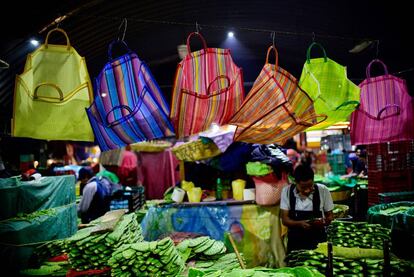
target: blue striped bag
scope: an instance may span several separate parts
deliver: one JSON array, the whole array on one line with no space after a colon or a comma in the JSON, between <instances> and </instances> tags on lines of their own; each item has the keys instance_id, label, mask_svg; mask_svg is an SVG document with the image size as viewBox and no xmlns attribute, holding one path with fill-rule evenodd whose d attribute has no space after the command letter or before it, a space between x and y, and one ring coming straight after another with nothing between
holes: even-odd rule
<instances>
[{"instance_id":1,"label":"blue striped bag","mask_svg":"<svg viewBox=\"0 0 414 277\"><path fill-rule=\"evenodd\" d=\"M148 67L138 58L137 54L133 52L129 49L124 41L113 41L108 48L109 60L99 75L95 80L95 99L92 105L87 109L87 113L98 144L102 151L114 149L137 142L167 137L174 136L173 127L169 120L169 108L161 92ZM128 53L112 60L112 48L115 43L119 43L125 47L128 51Z\"/></svg>"}]
</instances>

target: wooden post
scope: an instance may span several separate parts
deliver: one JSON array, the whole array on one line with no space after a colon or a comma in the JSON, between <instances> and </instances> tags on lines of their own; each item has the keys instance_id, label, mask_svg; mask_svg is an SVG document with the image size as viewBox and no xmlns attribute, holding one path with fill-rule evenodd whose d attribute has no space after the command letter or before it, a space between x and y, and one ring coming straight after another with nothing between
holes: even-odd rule
<instances>
[{"instance_id":1,"label":"wooden post","mask_svg":"<svg viewBox=\"0 0 414 277\"><path fill-rule=\"evenodd\" d=\"M328 259L326 271L326 276L329 277L333 277L333 249L332 242L328 242L327 245L328 246L327 249L328 253L327 254Z\"/></svg>"},{"instance_id":2,"label":"wooden post","mask_svg":"<svg viewBox=\"0 0 414 277\"><path fill-rule=\"evenodd\" d=\"M383 272L383 276L385 277L389 277L391 272L390 263L389 242L388 240L384 240L383 243L383 253L384 259Z\"/></svg>"},{"instance_id":3,"label":"wooden post","mask_svg":"<svg viewBox=\"0 0 414 277\"><path fill-rule=\"evenodd\" d=\"M244 263L242 258L241 257L236 245L230 232L227 232L227 234L234 250L236 254L238 260L242 269L246 269L246 267Z\"/></svg>"}]
</instances>

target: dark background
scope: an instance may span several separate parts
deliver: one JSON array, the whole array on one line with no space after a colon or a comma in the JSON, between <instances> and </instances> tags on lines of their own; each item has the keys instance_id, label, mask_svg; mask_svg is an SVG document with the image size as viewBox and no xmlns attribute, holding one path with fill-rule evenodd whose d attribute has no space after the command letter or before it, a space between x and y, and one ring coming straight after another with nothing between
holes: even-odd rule
<instances>
[{"instance_id":1,"label":"dark background","mask_svg":"<svg viewBox=\"0 0 414 277\"><path fill-rule=\"evenodd\" d=\"M387 64L390 72L407 80L411 90L414 77L412 69L414 59L412 37L412 10L409 6L409 1L394 1L390 2L376 1L297 1L218 1L214 0L190 1L169 1L95 0L91 1L74 0L70 1L9 1L2 9L0 36L0 59L7 61L11 66L7 69L0 69L0 156L14 157L37 148L41 142L34 140L10 138L10 124L15 76L22 72L27 54L35 49L29 42L31 38L38 38L42 44L48 31L56 26L52 24L57 17L67 15L67 17L59 26L68 33L72 45L86 60L92 81L107 61L107 47L111 41L123 35L119 28L123 18L129 19L124 39L133 51L148 64L168 100L171 96L171 89L177 64L180 60L177 51L177 45L185 43L188 34L196 30L196 21L200 26L200 30L210 47L230 48L236 63L243 68L246 94L264 64L267 47L272 43L271 33L275 30L275 44L279 52L279 65L299 78L305 60L307 47L311 44L313 38L324 46L330 58L347 67L349 78L358 84L364 79L366 65L377 56ZM348 51L365 39L378 40L359 54L352 54ZM52 43L64 43L63 38L58 34L50 38ZM227 39L227 33L230 29L235 32L235 39L231 40ZM194 39L193 48L198 49L201 45ZM320 55L319 51L313 51L314 56ZM373 73L382 73L376 67Z\"/></svg>"}]
</instances>

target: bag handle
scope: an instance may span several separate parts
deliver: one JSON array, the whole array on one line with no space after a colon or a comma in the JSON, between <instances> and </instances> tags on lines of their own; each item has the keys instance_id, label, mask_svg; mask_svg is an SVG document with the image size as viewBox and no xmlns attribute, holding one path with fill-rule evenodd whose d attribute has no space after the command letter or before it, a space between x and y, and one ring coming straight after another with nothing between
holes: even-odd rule
<instances>
[{"instance_id":1,"label":"bag handle","mask_svg":"<svg viewBox=\"0 0 414 277\"><path fill-rule=\"evenodd\" d=\"M385 75L386 75L390 74L388 72L387 66L382 61L378 59L375 59L371 61L368 65L366 69L366 74L367 78L371 78L371 68L372 64L376 63L380 63L383 66Z\"/></svg>"},{"instance_id":2,"label":"bag handle","mask_svg":"<svg viewBox=\"0 0 414 277\"><path fill-rule=\"evenodd\" d=\"M309 127L319 124L326 120L328 117L328 116L324 114L320 114L318 115L314 115L307 117L303 119L299 119L297 122L297 124ZM314 119L318 119L319 118L323 118L319 121L317 121L314 125L313 121ZM311 122L308 122L309 121Z\"/></svg>"},{"instance_id":3,"label":"bag handle","mask_svg":"<svg viewBox=\"0 0 414 277\"><path fill-rule=\"evenodd\" d=\"M360 103L360 102L354 100L350 101L347 101L343 103L333 110L336 111L345 106L352 105L359 105Z\"/></svg>"},{"instance_id":4,"label":"bag handle","mask_svg":"<svg viewBox=\"0 0 414 277\"><path fill-rule=\"evenodd\" d=\"M396 108L397 110L396 112L392 114L387 116L388 117L395 116L395 115L399 115L401 113L401 109L399 105L395 104L388 104L379 111L377 117L378 120L384 119L387 117L382 118L381 117L382 113L386 111L388 109L392 108Z\"/></svg>"},{"instance_id":5,"label":"bag handle","mask_svg":"<svg viewBox=\"0 0 414 277\"><path fill-rule=\"evenodd\" d=\"M106 118L106 120L108 127L111 127L120 123L123 119L124 118L113 120L115 121L109 122L109 115L115 111L116 110L120 110L124 109L128 111L130 116L133 112L132 110L129 106L123 105L119 105L114 107L107 113Z\"/></svg>"},{"instance_id":6,"label":"bag handle","mask_svg":"<svg viewBox=\"0 0 414 277\"><path fill-rule=\"evenodd\" d=\"M45 47L47 50L49 42L48 44L49 37L52 32L59 32L63 34L65 36L67 45L67 50L70 50L70 46L71 47L69 39L67 34L64 30L59 28L55 28L55 29L50 30L47 35L46 38L45 43Z\"/></svg>"},{"instance_id":7,"label":"bag handle","mask_svg":"<svg viewBox=\"0 0 414 277\"><path fill-rule=\"evenodd\" d=\"M113 59L112 54L112 49L115 44L119 44L123 46L124 46L125 49L127 49L127 53L131 53L132 52L128 46L127 45L125 41L121 40L116 40L112 41L109 45L108 50L108 56L110 61L114 60Z\"/></svg>"},{"instance_id":8,"label":"bag handle","mask_svg":"<svg viewBox=\"0 0 414 277\"><path fill-rule=\"evenodd\" d=\"M41 98L49 98L58 99L54 97L46 97L38 96L38 89L43 86L49 86L55 88L56 90L59 94L59 100L62 101L63 101L64 98L63 93L59 87L55 84L51 83L41 83L37 85L34 91L33 97L36 101L37 100Z\"/></svg>"},{"instance_id":9,"label":"bag handle","mask_svg":"<svg viewBox=\"0 0 414 277\"><path fill-rule=\"evenodd\" d=\"M278 67L278 52L275 46L273 45L272 45L268 48L266 58L266 64L269 63L270 50L271 51L273 50L275 53L275 67L274 71L276 72L276 71Z\"/></svg>"},{"instance_id":10,"label":"bag handle","mask_svg":"<svg viewBox=\"0 0 414 277\"><path fill-rule=\"evenodd\" d=\"M324 62L327 62L327 57L326 52L324 48L320 43L314 42L308 47L307 52L306 59L308 64L310 64L311 55L311 51L314 46L318 46L321 50L322 48L323 54Z\"/></svg>"},{"instance_id":11,"label":"bag handle","mask_svg":"<svg viewBox=\"0 0 414 277\"><path fill-rule=\"evenodd\" d=\"M203 45L203 49L205 50L207 49L207 45L205 40L203 36L198 32L193 32L188 35L186 45L187 43L187 50L189 54L191 53L190 40L193 36L198 36L201 40Z\"/></svg>"},{"instance_id":12,"label":"bag handle","mask_svg":"<svg viewBox=\"0 0 414 277\"><path fill-rule=\"evenodd\" d=\"M210 95L210 91L211 87L215 82L220 80L221 79L225 79L227 82L227 86L225 88L221 88L218 94L223 92L229 89L230 85L230 78L228 76L224 75L218 75L208 86L207 91L207 95ZM218 82L219 84L221 83L219 82Z\"/></svg>"}]
</instances>

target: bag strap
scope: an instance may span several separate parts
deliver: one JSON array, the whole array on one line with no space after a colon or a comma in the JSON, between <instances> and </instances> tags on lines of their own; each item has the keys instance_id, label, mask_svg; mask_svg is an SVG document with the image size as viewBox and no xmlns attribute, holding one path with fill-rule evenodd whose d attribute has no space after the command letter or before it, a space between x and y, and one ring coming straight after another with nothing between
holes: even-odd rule
<instances>
[{"instance_id":1,"label":"bag strap","mask_svg":"<svg viewBox=\"0 0 414 277\"><path fill-rule=\"evenodd\" d=\"M297 120L297 117L294 115L292 116L295 120L298 125L301 125L310 127L321 123L325 121L328 117L328 116L324 114L320 114L318 115L314 115L307 117L306 118ZM314 119L318 119L319 118L323 118L319 121L317 121L314 125L313 121Z\"/></svg>"},{"instance_id":2,"label":"bag strap","mask_svg":"<svg viewBox=\"0 0 414 277\"><path fill-rule=\"evenodd\" d=\"M114 60L113 59L112 54L112 49L115 44L119 44L123 46L127 51L127 53L131 53L132 52L128 46L127 45L125 41L121 40L116 40L112 41L109 45L108 50L108 56L110 61Z\"/></svg>"},{"instance_id":3,"label":"bag strap","mask_svg":"<svg viewBox=\"0 0 414 277\"><path fill-rule=\"evenodd\" d=\"M374 116L370 114L364 110L358 110L363 113L368 117L375 120L381 120L394 116L400 115L401 113L401 109L399 105L395 104L388 104L380 110L376 116ZM389 108L396 108L397 111L391 114L384 117L381 117L381 116L387 109L391 109Z\"/></svg>"},{"instance_id":4,"label":"bag strap","mask_svg":"<svg viewBox=\"0 0 414 277\"><path fill-rule=\"evenodd\" d=\"M205 50L207 49L207 45L205 40L203 36L198 32L193 32L188 35L186 44L187 46L187 50L189 54L191 53L190 40L193 36L198 36L201 40L203 45L203 49Z\"/></svg>"},{"instance_id":5,"label":"bag strap","mask_svg":"<svg viewBox=\"0 0 414 277\"><path fill-rule=\"evenodd\" d=\"M220 79L225 79L227 82L227 86L223 88L220 89L218 93L219 94L228 90L230 86L230 78L228 76L224 75L219 75L208 85L207 92L208 97L210 94L210 90L212 85L217 81L219 81L218 82L219 86L221 82L219 82Z\"/></svg>"},{"instance_id":6,"label":"bag strap","mask_svg":"<svg viewBox=\"0 0 414 277\"><path fill-rule=\"evenodd\" d=\"M46 50L48 47L49 42L48 44L48 42L50 34L54 32L58 32L62 33L65 37L66 38L67 50L70 50L70 46L71 47L69 39L67 34L64 30L59 28L55 28L55 29L50 30L47 35L46 37L45 44L44 43Z\"/></svg>"},{"instance_id":7,"label":"bag strap","mask_svg":"<svg viewBox=\"0 0 414 277\"><path fill-rule=\"evenodd\" d=\"M371 78L370 72L371 74L371 68L372 64L376 63L380 63L383 67L385 75L386 75L390 74L388 72L387 66L382 61L378 59L375 59L371 61L368 65L366 69L366 74L367 78Z\"/></svg>"},{"instance_id":8,"label":"bag strap","mask_svg":"<svg viewBox=\"0 0 414 277\"><path fill-rule=\"evenodd\" d=\"M115 121L109 122L109 115L115 111L116 110L120 110L124 109L128 111L130 116L133 112L132 110L129 106L123 105L118 105L116 106L115 106L108 112L106 116L106 120L108 127L112 127L119 124L123 119L124 118L113 120Z\"/></svg>"},{"instance_id":9,"label":"bag strap","mask_svg":"<svg viewBox=\"0 0 414 277\"><path fill-rule=\"evenodd\" d=\"M336 111L345 106L352 105L356 105L357 107L360 103L360 102L354 100L350 101L346 101L340 105L336 108L333 110Z\"/></svg>"},{"instance_id":10,"label":"bag strap","mask_svg":"<svg viewBox=\"0 0 414 277\"><path fill-rule=\"evenodd\" d=\"M314 46L318 46L323 52L324 62L327 62L327 57L326 52L323 46L320 44L316 42L314 42L308 47L307 51L306 60L309 65L310 63L311 55L311 51Z\"/></svg>"},{"instance_id":11,"label":"bag strap","mask_svg":"<svg viewBox=\"0 0 414 277\"><path fill-rule=\"evenodd\" d=\"M63 93L61 89L55 84L51 83L41 83L36 86L34 91L33 98L35 100L44 99L42 100L55 99L59 99L59 101L63 101L64 99ZM48 86L54 88L58 92L59 96L59 98L52 97L38 96L38 89L43 86Z\"/></svg>"}]
</instances>

